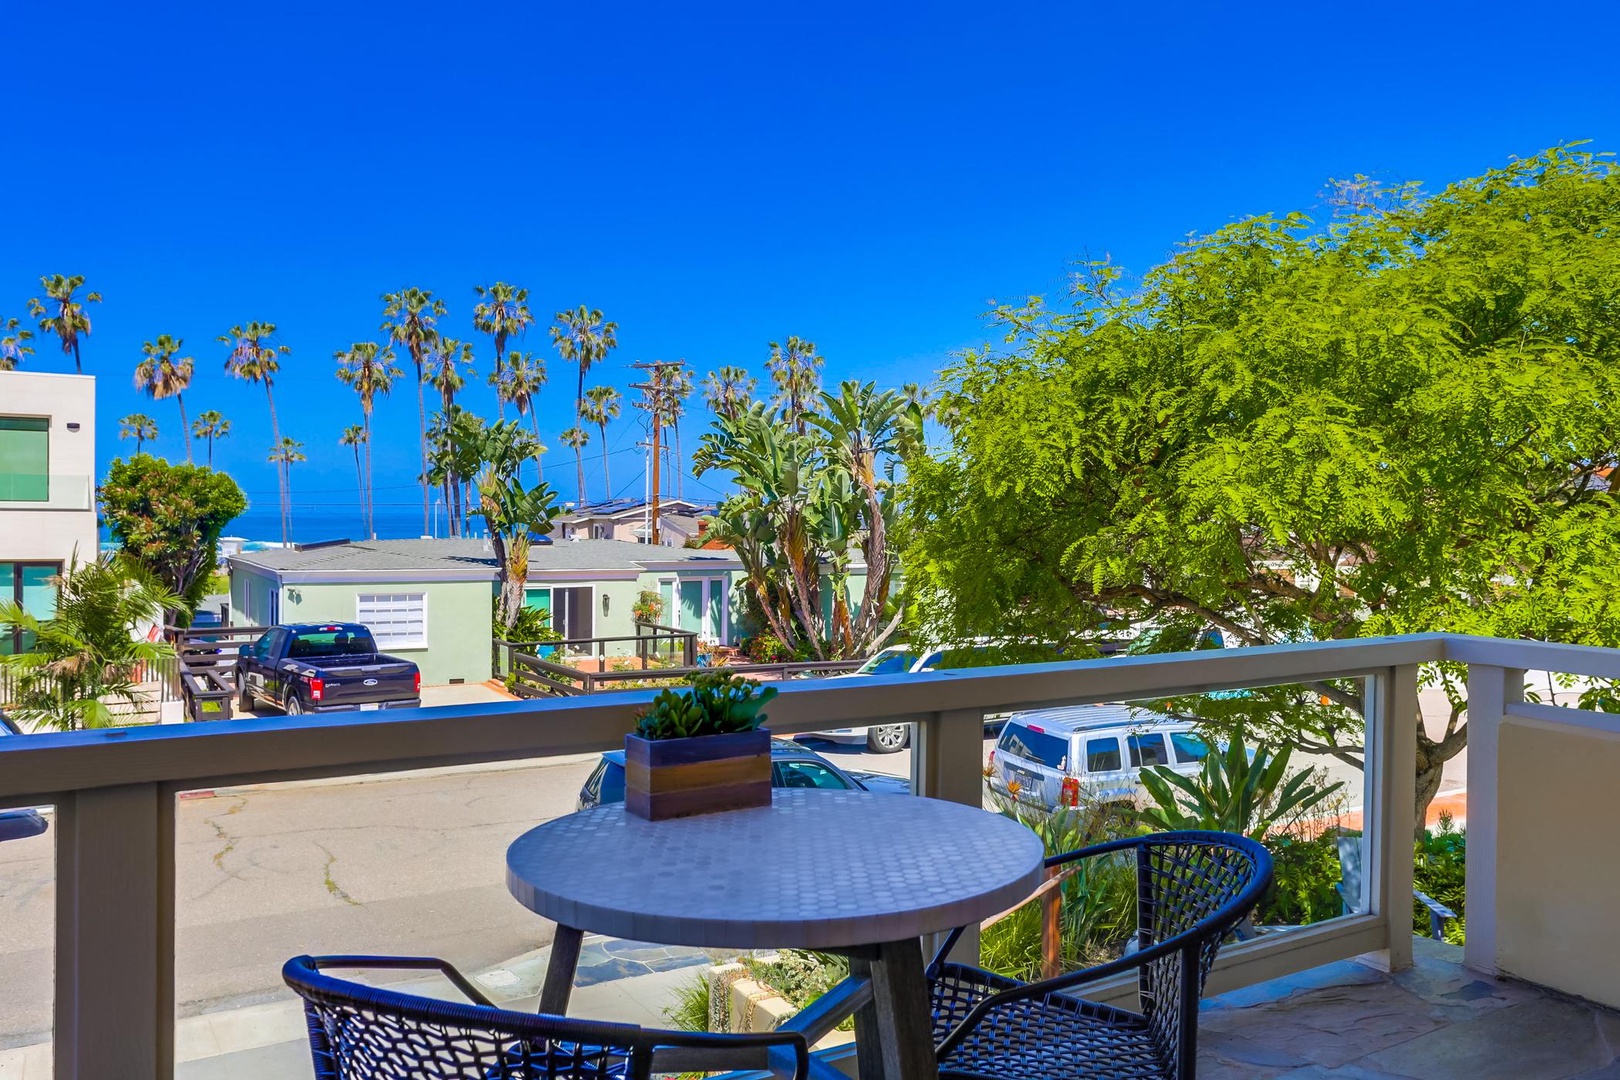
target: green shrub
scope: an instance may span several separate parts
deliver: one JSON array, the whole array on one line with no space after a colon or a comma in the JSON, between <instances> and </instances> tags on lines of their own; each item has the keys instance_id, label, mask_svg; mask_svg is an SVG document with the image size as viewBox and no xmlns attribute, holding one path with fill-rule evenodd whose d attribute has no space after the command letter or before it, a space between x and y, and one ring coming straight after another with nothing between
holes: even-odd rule
<instances>
[{"instance_id":1,"label":"green shrub","mask_svg":"<svg viewBox=\"0 0 1620 1080\"><path fill-rule=\"evenodd\" d=\"M673 1028L684 1031L705 1032L709 1030L710 1007L710 988L708 978L700 972L677 984L673 990L674 1002L663 1011L663 1015Z\"/></svg>"},{"instance_id":2,"label":"green shrub","mask_svg":"<svg viewBox=\"0 0 1620 1080\"><path fill-rule=\"evenodd\" d=\"M517 617L510 628L506 627L500 619L498 596L492 602L492 633L497 640L525 644L560 640L561 636L552 628L550 613L548 609L524 607L519 610Z\"/></svg>"},{"instance_id":3,"label":"green shrub","mask_svg":"<svg viewBox=\"0 0 1620 1080\"><path fill-rule=\"evenodd\" d=\"M766 720L761 708L777 695L775 687L762 688L756 683L738 676L727 676L717 671L693 675L690 690L663 690L636 723L635 733L642 738L656 740L745 732L757 729Z\"/></svg>"},{"instance_id":4,"label":"green shrub","mask_svg":"<svg viewBox=\"0 0 1620 1080\"><path fill-rule=\"evenodd\" d=\"M1438 830L1425 830L1422 839L1415 844L1414 887L1457 913L1458 918L1448 922L1444 933L1448 943L1464 944L1466 927L1465 905L1466 901L1466 831L1454 829L1453 820L1449 814L1441 814ZM1430 935L1429 909L1414 900L1414 931L1424 936Z\"/></svg>"},{"instance_id":5,"label":"green shrub","mask_svg":"<svg viewBox=\"0 0 1620 1080\"><path fill-rule=\"evenodd\" d=\"M1323 921L1343 914L1342 900L1336 888L1341 880L1336 831L1327 830L1314 837L1275 832L1267 838L1266 845L1274 860L1274 880L1257 907L1254 922L1264 925L1300 926Z\"/></svg>"},{"instance_id":6,"label":"green shrub","mask_svg":"<svg viewBox=\"0 0 1620 1080\"><path fill-rule=\"evenodd\" d=\"M763 633L747 639L742 643L741 648L748 659L756 663L780 663L793 659L793 652L780 639L769 633Z\"/></svg>"},{"instance_id":7,"label":"green shrub","mask_svg":"<svg viewBox=\"0 0 1620 1080\"><path fill-rule=\"evenodd\" d=\"M754 980L768 986L797 1009L802 1009L834 988L850 974L847 958L831 954L799 950L784 950L770 959L744 957L742 961ZM849 1019L839 1025L839 1030L852 1030L853 1020Z\"/></svg>"},{"instance_id":8,"label":"green shrub","mask_svg":"<svg viewBox=\"0 0 1620 1080\"><path fill-rule=\"evenodd\" d=\"M1237 833L1262 841L1282 820L1296 819L1338 791L1343 783L1321 784L1312 771L1287 772L1293 748L1285 746L1275 751L1257 744L1251 757L1241 730L1234 730L1224 751L1211 746L1196 776L1182 776L1166 765L1141 769L1140 780L1156 805L1143 809L1142 818L1151 828L1167 830L1199 829Z\"/></svg>"}]
</instances>

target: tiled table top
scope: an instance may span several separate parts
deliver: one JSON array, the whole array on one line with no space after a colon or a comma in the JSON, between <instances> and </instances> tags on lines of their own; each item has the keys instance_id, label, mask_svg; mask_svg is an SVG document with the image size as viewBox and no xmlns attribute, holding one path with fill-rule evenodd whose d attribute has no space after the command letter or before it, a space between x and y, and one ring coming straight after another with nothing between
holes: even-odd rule
<instances>
[{"instance_id":1,"label":"tiled table top","mask_svg":"<svg viewBox=\"0 0 1620 1080\"><path fill-rule=\"evenodd\" d=\"M972 923L1006 909L1032 892L1041 879L1042 845L1028 828L998 815L951 802L856 792L777 789L771 807L651 822L628 815L620 803L562 817L523 834L507 850L507 883L514 897L535 913L572 927L639 940L691 946L751 948L830 948L903 940Z\"/></svg>"}]
</instances>

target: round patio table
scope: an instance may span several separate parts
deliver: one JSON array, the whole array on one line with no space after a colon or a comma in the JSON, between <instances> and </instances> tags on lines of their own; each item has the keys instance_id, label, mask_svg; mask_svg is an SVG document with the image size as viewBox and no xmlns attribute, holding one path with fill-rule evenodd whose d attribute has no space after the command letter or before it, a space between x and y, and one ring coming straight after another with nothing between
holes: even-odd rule
<instances>
[{"instance_id":1,"label":"round patio table","mask_svg":"<svg viewBox=\"0 0 1620 1080\"><path fill-rule=\"evenodd\" d=\"M524 907L559 924L539 1008L545 1013L565 1013L584 931L661 944L733 948L801 948L849 955L853 977L869 979L872 1002L855 1010L858 1059L863 1080L924 1080L937 1075L920 937L977 922L1023 901L1042 881L1043 846L1031 830L1016 822L976 807L927 798L848 791L774 789L772 806L651 822L630 815L617 803L562 817L522 834L507 850L507 884Z\"/></svg>"}]
</instances>

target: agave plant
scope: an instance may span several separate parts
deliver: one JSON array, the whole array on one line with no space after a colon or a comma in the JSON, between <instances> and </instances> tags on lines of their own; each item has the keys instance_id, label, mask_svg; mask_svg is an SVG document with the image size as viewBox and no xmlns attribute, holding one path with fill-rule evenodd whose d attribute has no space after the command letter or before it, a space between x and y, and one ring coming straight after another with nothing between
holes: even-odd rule
<instances>
[{"instance_id":1,"label":"agave plant","mask_svg":"<svg viewBox=\"0 0 1620 1080\"><path fill-rule=\"evenodd\" d=\"M1322 802L1344 785L1341 781L1325 786L1317 785L1309 771L1287 772L1293 748L1287 746L1275 751L1258 744L1251 755L1238 728L1223 749L1211 748L1196 776L1184 776L1163 765L1143 769L1139 777L1155 805L1141 811L1142 820L1151 827L1169 830L1198 829L1237 833L1262 841L1277 822L1298 815Z\"/></svg>"},{"instance_id":2,"label":"agave plant","mask_svg":"<svg viewBox=\"0 0 1620 1080\"><path fill-rule=\"evenodd\" d=\"M766 718L762 708L778 694L775 687L760 688L758 684L742 677L713 672L694 676L690 689L662 691L638 720L635 733L643 739L657 740L737 733L757 730Z\"/></svg>"}]
</instances>

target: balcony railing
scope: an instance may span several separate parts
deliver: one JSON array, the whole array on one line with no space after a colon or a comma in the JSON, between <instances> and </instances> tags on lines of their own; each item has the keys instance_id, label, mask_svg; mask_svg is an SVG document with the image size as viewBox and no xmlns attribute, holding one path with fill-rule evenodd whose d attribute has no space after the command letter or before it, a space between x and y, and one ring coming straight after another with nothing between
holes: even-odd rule
<instances>
[{"instance_id":1,"label":"balcony railing","mask_svg":"<svg viewBox=\"0 0 1620 1080\"><path fill-rule=\"evenodd\" d=\"M0 510L89 510L94 508L94 477L82 474L67 474L35 475L6 473L0 472Z\"/></svg>"},{"instance_id":2,"label":"balcony railing","mask_svg":"<svg viewBox=\"0 0 1620 1080\"><path fill-rule=\"evenodd\" d=\"M1486 972L1507 971L1601 999L1612 987L1580 981L1620 967L1620 945L1568 932L1583 905L1591 927L1609 898L1600 888L1618 861L1608 839L1593 872L1580 845L1526 834L1513 818L1524 814L1533 828L1549 828L1572 809L1605 826L1615 810L1607 786L1573 794L1564 784L1545 791L1547 756L1528 752L1542 738L1598 768L1620 756L1620 716L1523 702L1526 669L1620 679L1620 651L1443 634L781 685L770 727L780 735L844 725L914 723L913 784L919 794L978 805L981 801L984 716L1024 708L1194 695L1218 690L1360 678L1365 688L1364 902L1354 914L1298 930L1261 936L1225 950L1209 987L1215 993L1365 953L1394 969L1411 965L1415 749L1420 667L1446 660L1467 666L1470 698L1468 962ZM54 1050L57 1080L169 1078L173 1073L175 998L175 807L181 791L244 784L349 776L597 751L619 746L649 691L386 714L358 713L11 738L0 752L0 806L57 806L57 892ZM1122 999L1133 989L1122 982L1101 992ZM1536 758L1527 772L1518 772L1515 754ZM1519 880L1527 868L1541 875L1534 883Z\"/></svg>"}]
</instances>

